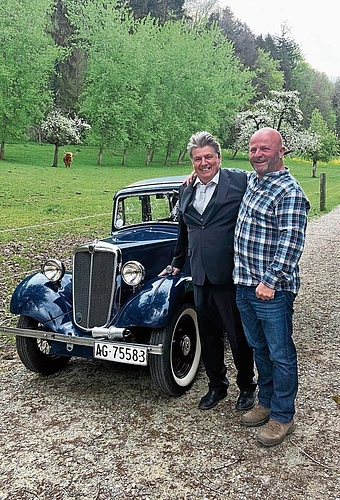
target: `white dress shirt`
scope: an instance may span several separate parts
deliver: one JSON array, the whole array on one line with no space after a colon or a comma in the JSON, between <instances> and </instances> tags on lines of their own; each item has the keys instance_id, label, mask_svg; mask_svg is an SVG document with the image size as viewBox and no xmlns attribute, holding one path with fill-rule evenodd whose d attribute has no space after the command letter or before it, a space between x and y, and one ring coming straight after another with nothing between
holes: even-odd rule
<instances>
[{"instance_id":1,"label":"white dress shirt","mask_svg":"<svg viewBox=\"0 0 340 500\"><path fill-rule=\"evenodd\" d=\"M197 176L194 184L195 190L195 195L193 203L194 208L201 214L203 213L211 198L218 183L219 179L220 172L217 172L213 179L206 184L203 184Z\"/></svg>"}]
</instances>

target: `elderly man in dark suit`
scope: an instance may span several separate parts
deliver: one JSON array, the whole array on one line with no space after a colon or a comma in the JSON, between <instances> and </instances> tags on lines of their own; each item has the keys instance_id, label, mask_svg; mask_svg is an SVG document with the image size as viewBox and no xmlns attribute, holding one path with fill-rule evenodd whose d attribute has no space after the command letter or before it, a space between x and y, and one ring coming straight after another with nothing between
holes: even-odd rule
<instances>
[{"instance_id":1,"label":"elderly man in dark suit","mask_svg":"<svg viewBox=\"0 0 340 500\"><path fill-rule=\"evenodd\" d=\"M202 356L209 382L209 390L199 403L199 408L205 410L215 407L219 401L227 396L228 386L227 371L224 361L224 335L227 334L237 372L237 383L241 392L235 407L239 410L249 410L254 406L255 390L252 349L248 346L243 330L235 298L236 293L232 278L233 266L233 249L234 231L239 208L247 183L247 176L245 172L220 168L221 160L221 151L219 143L207 132L198 132L191 137L187 146L197 178L188 185L182 185L179 194L179 231L177 243L171 266L171 274L176 275L184 265L187 254L190 258L191 273L194 285L194 298L197 311L202 348Z\"/></svg>"}]
</instances>

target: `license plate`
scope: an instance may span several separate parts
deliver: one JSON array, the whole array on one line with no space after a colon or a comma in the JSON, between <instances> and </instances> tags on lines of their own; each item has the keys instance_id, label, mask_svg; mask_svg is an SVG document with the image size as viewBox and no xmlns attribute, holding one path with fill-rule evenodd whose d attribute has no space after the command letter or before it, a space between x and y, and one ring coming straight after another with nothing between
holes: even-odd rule
<instances>
[{"instance_id":1,"label":"license plate","mask_svg":"<svg viewBox=\"0 0 340 500\"><path fill-rule=\"evenodd\" d=\"M146 366L148 361L147 356L147 349L144 347L128 346L120 344L109 343L101 342L95 342L94 347L94 357L98 359L117 362L126 364L141 365Z\"/></svg>"}]
</instances>

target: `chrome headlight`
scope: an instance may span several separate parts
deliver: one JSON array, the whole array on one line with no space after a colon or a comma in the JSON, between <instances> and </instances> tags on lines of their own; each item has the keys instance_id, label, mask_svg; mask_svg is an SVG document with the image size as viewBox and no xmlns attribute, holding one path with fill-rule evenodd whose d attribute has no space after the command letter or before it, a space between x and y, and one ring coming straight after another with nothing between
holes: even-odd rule
<instances>
[{"instance_id":1,"label":"chrome headlight","mask_svg":"<svg viewBox=\"0 0 340 500\"><path fill-rule=\"evenodd\" d=\"M65 273L65 268L64 264L60 261L56 259L49 259L42 265L41 269L46 278L52 282L57 282L61 280Z\"/></svg>"},{"instance_id":2,"label":"chrome headlight","mask_svg":"<svg viewBox=\"0 0 340 500\"><path fill-rule=\"evenodd\" d=\"M139 285L145 276L145 271L144 266L140 263L136 261L128 261L123 265L121 273L122 278L126 284L131 286L135 286Z\"/></svg>"}]
</instances>

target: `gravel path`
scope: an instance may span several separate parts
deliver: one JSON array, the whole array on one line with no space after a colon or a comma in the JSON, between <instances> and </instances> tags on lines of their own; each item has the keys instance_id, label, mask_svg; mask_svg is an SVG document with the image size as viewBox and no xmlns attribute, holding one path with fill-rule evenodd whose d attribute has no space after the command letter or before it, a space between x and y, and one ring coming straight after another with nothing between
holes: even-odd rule
<instances>
[{"instance_id":1,"label":"gravel path","mask_svg":"<svg viewBox=\"0 0 340 500\"><path fill-rule=\"evenodd\" d=\"M197 409L199 399L206 389L206 379L202 368L192 389L180 398L169 399L153 390L147 370L137 367L129 367L84 360L73 360L65 371L47 378L28 372L19 361L13 347L6 337L0 338L1 429L0 484L0 500L68 500L189 499L268 500L275 499L340 500L340 458L339 447L340 425L340 393L339 380L340 366L339 305L340 207L309 223L307 243L302 260L303 285L295 305L295 336L299 357L300 387L297 400L296 431L278 447L266 449L256 443L256 430L242 427L234 406L237 396L234 369L230 369L231 386L228 398L211 411L202 412ZM229 350L226 349L227 364L232 367Z\"/></svg>"}]
</instances>

